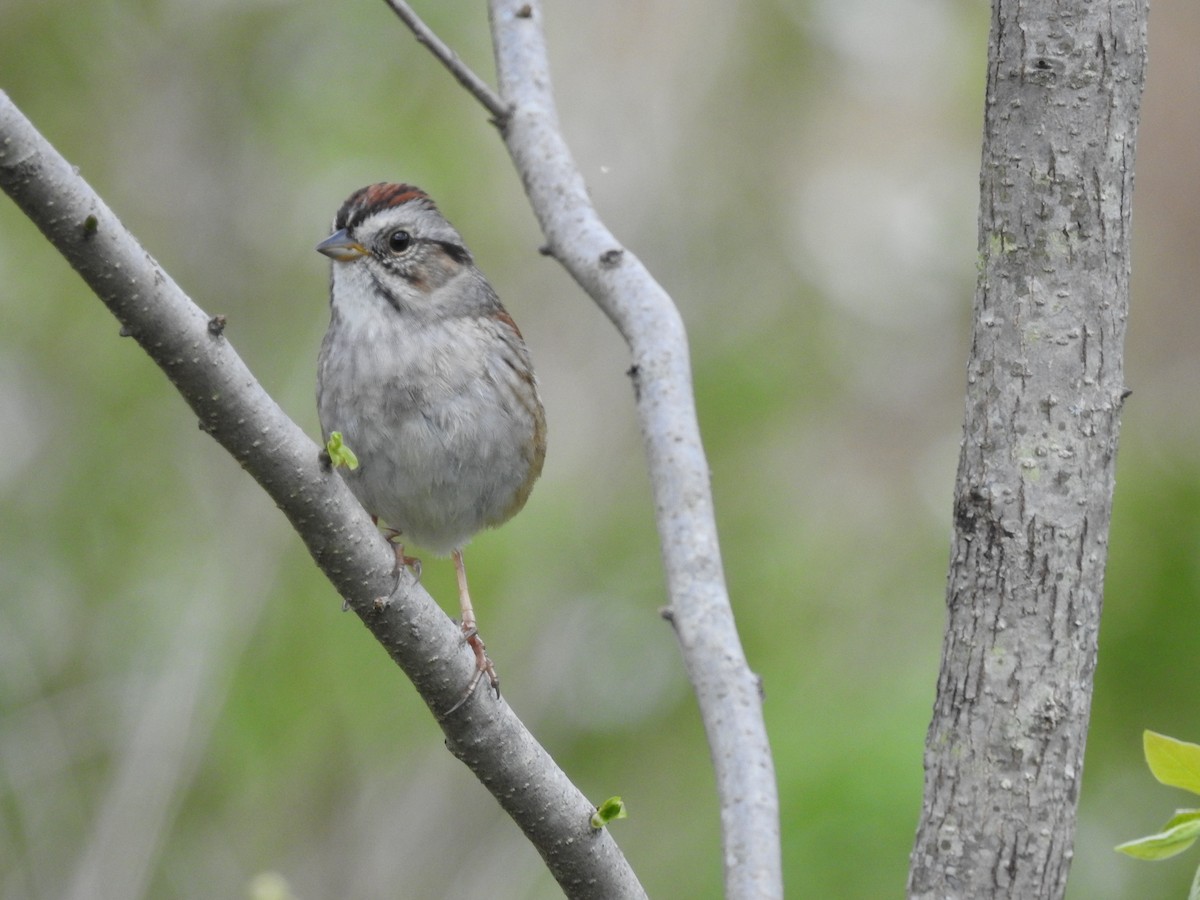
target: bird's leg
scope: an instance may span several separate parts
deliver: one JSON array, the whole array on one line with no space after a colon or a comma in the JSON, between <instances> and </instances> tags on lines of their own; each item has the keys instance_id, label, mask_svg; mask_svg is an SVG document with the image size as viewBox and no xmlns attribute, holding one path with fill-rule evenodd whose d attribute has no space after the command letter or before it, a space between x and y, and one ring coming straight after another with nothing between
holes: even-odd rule
<instances>
[{"instance_id":1,"label":"bird's leg","mask_svg":"<svg viewBox=\"0 0 1200 900\"><path fill-rule=\"evenodd\" d=\"M479 636L473 608L469 594L465 569L461 549L455 549L452 553L457 578L461 616L461 627L467 642L474 652L477 664L477 671L461 703L472 694L481 678L486 673L489 679L489 683L498 698L500 693L498 676L493 663L487 655L484 642Z\"/></svg>"}]
</instances>

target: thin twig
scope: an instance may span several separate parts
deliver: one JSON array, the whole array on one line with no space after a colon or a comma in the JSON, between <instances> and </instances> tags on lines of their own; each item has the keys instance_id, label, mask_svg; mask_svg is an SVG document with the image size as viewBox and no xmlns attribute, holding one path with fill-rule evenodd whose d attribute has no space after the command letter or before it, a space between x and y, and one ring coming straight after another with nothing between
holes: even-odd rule
<instances>
[{"instance_id":1,"label":"thin twig","mask_svg":"<svg viewBox=\"0 0 1200 900\"><path fill-rule=\"evenodd\" d=\"M423 22L410 5L402 0L384 0L410 30L418 41L426 47L450 72L491 114L496 124L503 129L510 113L510 108L490 86L481 78L443 41Z\"/></svg>"}]
</instances>

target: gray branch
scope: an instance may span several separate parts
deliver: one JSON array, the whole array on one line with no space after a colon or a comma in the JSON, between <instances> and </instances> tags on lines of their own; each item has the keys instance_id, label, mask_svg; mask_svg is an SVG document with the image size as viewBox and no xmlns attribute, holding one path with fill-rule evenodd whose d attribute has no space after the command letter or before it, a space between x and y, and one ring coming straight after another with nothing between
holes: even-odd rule
<instances>
[{"instance_id":1,"label":"gray branch","mask_svg":"<svg viewBox=\"0 0 1200 900\"><path fill-rule=\"evenodd\" d=\"M0 186L55 246L120 321L123 333L135 339L162 369L198 417L200 428L212 435L267 492L286 515L331 583L412 681L441 724L450 750L473 771L532 841L567 895L582 898L640 898L646 895L607 830L590 828L593 807L522 725L507 703L482 690L448 716L475 672L475 662L459 630L405 570L397 583L394 553L340 479L319 461L319 448L275 405L225 338L222 321L203 312L173 282L86 183L0 91Z\"/></svg>"},{"instance_id":2,"label":"gray branch","mask_svg":"<svg viewBox=\"0 0 1200 900\"><path fill-rule=\"evenodd\" d=\"M543 31L541 3L520 0L491 0L490 9L499 91L510 111L501 131L552 253L610 318L629 345L633 363L630 373L647 458L670 603L668 614L678 637L687 671L697 697L715 769L721 813L727 898L782 898L778 802L773 763L764 722L759 681L749 667L739 639L724 578L715 524L708 467L697 423L686 331L673 301L632 252L621 245L600 220L558 125Z\"/></svg>"},{"instance_id":3,"label":"gray branch","mask_svg":"<svg viewBox=\"0 0 1200 900\"><path fill-rule=\"evenodd\" d=\"M418 41L423 45L444 65L466 90L472 94L492 115L494 123L501 124L507 119L509 110L488 84L463 62L459 56L426 25L408 4L397 0L385 0L391 9L412 32Z\"/></svg>"},{"instance_id":4,"label":"gray branch","mask_svg":"<svg viewBox=\"0 0 1200 900\"><path fill-rule=\"evenodd\" d=\"M933 719L928 733L924 806L911 861L909 896L915 898L1062 897L1071 859L1096 657L1121 405L1125 395L1121 360L1129 301L1130 231L1135 143L1146 53L1144 0L995 0L990 42L981 183L978 277L963 440L956 487L953 541L947 590L948 618Z\"/></svg>"}]
</instances>

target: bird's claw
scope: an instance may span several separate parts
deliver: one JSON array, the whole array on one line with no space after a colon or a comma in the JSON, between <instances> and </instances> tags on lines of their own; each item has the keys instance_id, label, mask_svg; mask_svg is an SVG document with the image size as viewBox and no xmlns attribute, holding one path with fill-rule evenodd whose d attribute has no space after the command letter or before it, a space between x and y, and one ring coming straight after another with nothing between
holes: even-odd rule
<instances>
[{"instance_id":1,"label":"bird's claw","mask_svg":"<svg viewBox=\"0 0 1200 900\"><path fill-rule=\"evenodd\" d=\"M472 649L476 658L476 671L464 693L454 705L441 716L446 718L458 710L471 698L485 674L488 676L489 685L495 692L496 699L500 698L500 681L493 663L486 653L486 647L483 641L479 636L477 628L472 625L463 625L463 633L465 641Z\"/></svg>"},{"instance_id":2,"label":"bird's claw","mask_svg":"<svg viewBox=\"0 0 1200 900\"><path fill-rule=\"evenodd\" d=\"M398 578L402 569L407 568L413 572L415 580L419 582L422 574L422 562L418 557L409 556L405 554L400 532L390 528L384 528L384 537L393 547L395 555L395 566L392 573Z\"/></svg>"}]
</instances>

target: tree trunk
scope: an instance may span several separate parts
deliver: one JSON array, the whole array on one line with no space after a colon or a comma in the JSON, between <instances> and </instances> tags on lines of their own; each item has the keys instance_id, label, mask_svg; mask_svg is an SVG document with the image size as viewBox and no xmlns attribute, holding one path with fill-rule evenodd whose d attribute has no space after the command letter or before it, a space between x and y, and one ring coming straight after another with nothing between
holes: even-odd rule
<instances>
[{"instance_id":1,"label":"tree trunk","mask_svg":"<svg viewBox=\"0 0 1200 900\"><path fill-rule=\"evenodd\" d=\"M1097 646L1123 384L1122 357L1127 312L1134 149L1146 51L1144 0L993 0L981 176L979 262L963 441L956 485L954 532L947 590L948 618L934 713L927 739L925 796L911 863L910 898L1061 897L1070 864Z\"/></svg>"}]
</instances>

